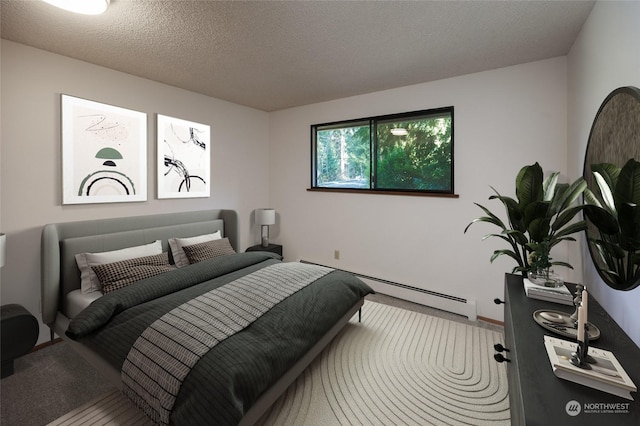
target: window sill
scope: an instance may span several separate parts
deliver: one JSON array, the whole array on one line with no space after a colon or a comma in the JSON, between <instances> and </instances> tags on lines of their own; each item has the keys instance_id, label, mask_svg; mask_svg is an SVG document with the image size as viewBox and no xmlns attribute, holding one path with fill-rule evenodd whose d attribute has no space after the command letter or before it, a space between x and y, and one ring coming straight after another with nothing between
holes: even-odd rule
<instances>
[{"instance_id":1,"label":"window sill","mask_svg":"<svg viewBox=\"0 0 640 426\"><path fill-rule=\"evenodd\" d=\"M427 197L450 198L459 198L459 194L439 193L433 193L413 191L400 191L402 190L394 191L377 190L365 189L356 189L334 188L307 188L307 191L312 192L346 193L356 194L391 195L410 196Z\"/></svg>"}]
</instances>

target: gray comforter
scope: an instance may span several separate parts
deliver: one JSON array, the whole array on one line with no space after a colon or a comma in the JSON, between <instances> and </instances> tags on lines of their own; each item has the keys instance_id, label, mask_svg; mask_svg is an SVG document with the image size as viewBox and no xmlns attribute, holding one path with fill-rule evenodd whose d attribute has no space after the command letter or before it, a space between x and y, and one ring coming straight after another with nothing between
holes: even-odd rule
<instances>
[{"instance_id":1,"label":"gray comforter","mask_svg":"<svg viewBox=\"0 0 640 426\"><path fill-rule=\"evenodd\" d=\"M182 384L170 418L172 424L193 424L212 425L237 424L259 396L282 375L306 352L361 298L373 291L358 279L345 272L333 271L284 299L244 329L216 345L197 362ZM151 324L167 312L188 301L265 267L280 262L275 254L263 252L251 252L216 258L145 280L100 298L72 321L67 332L69 336L86 344L103 355L111 364L120 369L137 338Z\"/></svg>"}]
</instances>

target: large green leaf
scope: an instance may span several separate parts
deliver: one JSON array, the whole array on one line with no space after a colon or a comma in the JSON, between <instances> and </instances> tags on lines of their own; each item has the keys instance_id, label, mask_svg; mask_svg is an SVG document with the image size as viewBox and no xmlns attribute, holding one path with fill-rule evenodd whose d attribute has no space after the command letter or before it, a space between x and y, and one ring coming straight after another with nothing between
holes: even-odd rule
<instances>
[{"instance_id":1,"label":"large green leaf","mask_svg":"<svg viewBox=\"0 0 640 426\"><path fill-rule=\"evenodd\" d=\"M506 210L509 221L513 229L525 230L522 223L523 214L517 201L510 197L504 196L499 193L495 188L491 187L491 188L496 194L489 197L490 200L496 199L500 200L503 204Z\"/></svg>"},{"instance_id":2,"label":"large green leaf","mask_svg":"<svg viewBox=\"0 0 640 426\"><path fill-rule=\"evenodd\" d=\"M600 249L606 252L611 258L618 259L624 259L625 255L625 251L621 248L619 244L607 241L602 240L598 240L597 242Z\"/></svg>"},{"instance_id":3,"label":"large green leaf","mask_svg":"<svg viewBox=\"0 0 640 426\"><path fill-rule=\"evenodd\" d=\"M483 241L489 238L496 237L501 239L505 241L511 245L514 249L514 251L517 251L517 244L515 240L503 234L488 234L484 236L483 236L481 240L482 241Z\"/></svg>"},{"instance_id":4,"label":"large green leaf","mask_svg":"<svg viewBox=\"0 0 640 426\"><path fill-rule=\"evenodd\" d=\"M618 214L618 219L623 239L624 248L630 251L635 251L639 249L634 242L640 239L640 163L631 158L623 167L620 172L614 194L615 203Z\"/></svg>"},{"instance_id":5,"label":"large green leaf","mask_svg":"<svg viewBox=\"0 0 640 426\"><path fill-rule=\"evenodd\" d=\"M506 255L514 259L521 266L523 266L521 262L523 262L522 261L519 256L515 255L517 254L511 250L503 249L502 250L498 250L494 251L490 259L491 264L498 257L502 255Z\"/></svg>"},{"instance_id":6,"label":"large green leaf","mask_svg":"<svg viewBox=\"0 0 640 426\"><path fill-rule=\"evenodd\" d=\"M594 172L594 177L598 186L600 193L602 201L603 208L607 209L612 215L617 216L617 213L614 200L612 187L608 184L606 179L602 174L598 172Z\"/></svg>"},{"instance_id":7,"label":"large green leaf","mask_svg":"<svg viewBox=\"0 0 640 426\"><path fill-rule=\"evenodd\" d=\"M569 187L569 184L565 183L556 185L556 190L550 202L549 215L555 215L560 209L565 194Z\"/></svg>"},{"instance_id":8,"label":"large green leaf","mask_svg":"<svg viewBox=\"0 0 640 426\"><path fill-rule=\"evenodd\" d=\"M528 240L526 236L523 232L516 230L505 230L504 233L510 237L519 244L522 245L526 245L528 241Z\"/></svg>"},{"instance_id":9,"label":"large green leaf","mask_svg":"<svg viewBox=\"0 0 640 426\"><path fill-rule=\"evenodd\" d=\"M602 234L613 235L619 233L619 228L617 219L610 212L603 208L593 205L585 205L584 210L585 214L589 219L598 229Z\"/></svg>"},{"instance_id":10,"label":"large green leaf","mask_svg":"<svg viewBox=\"0 0 640 426\"><path fill-rule=\"evenodd\" d=\"M600 267L602 270L602 265L607 265L607 269L611 269L611 265L615 265L615 260L602 246L602 240L595 240L591 242L595 248L597 253L600 260Z\"/></svg>"},{"instance_id":11,"label":"large green leaf","mask_svg":"<svg viewBox=\"0 0 640 426\"><path fill-rule=\"evenodd\" d=\"M550 217L549 213L550 203L545 201L536 201L529 204L524 211L524 225L530 232L531 224L535 219L549 219L550 223ZM535 239L536 242L540 240Z\"/></svg>"},{"instance_id":12,"label":"large green leaf","mask_svg":"<svg viewBox=\"0 0 640 426\"><path fill-rule=\"evenodd\" d=\"M501 201L506 209L509 216L513 216L518 219L521 214L518 205L517 201L510 197L504 196L499 194L495 195L489 196L489 200L497 199Z\"/></svg>"},{"instance_id":13,"label":"large green leaf","mask_svg":"<svg viewBox=\"0 0 640 426\"><path fill-rule=\"evenodd\" d=\"M606 186L611 189L615 188L621 168L615 164L607 163L600 163L591 165L591 170L593 174L597 173L603 178L606 183Z\"/></svg>"},{"instance_id":14,"label":"large green leaf","mask_svg":"<svg viewBox=\"0 0 640 426\"><path fill-rule=\"evenodd\" d=\"M528 228L528 231L531 242L532 241L540 243L549 235L550 227L550 220L545 217L541 218L537 218L531 221Z\"/></svg>"},{"instance_id":15,"label":"large green leaf","mask_svg":"<svg viewBox=\"0 0 640 426\"><path fill-rule=\"evenodd\" d=\"M585 221L580 221L578 222L577 222L567 226L560 230L555 234L554 235L554 239L563 237L574 233L583 231L587 229L587 226Z\"/></svg>"},{"instance_id":16,"label":"large green leaf","mask_svg":"<svg viewBox=\"0 0 640 426\"><path fill-rule=\"evenodd\" d=\"M614 196L615 199L623 202L640 205L640 162L630 159L621 170L615 189Z\"/></svg>"},{"instance_id":17,"label":"large green leaf","mask_svg":"<svg viewBox=\"0 0 640 426\"><path fill-rule=\"evenodd\" d=\"M560 237L556 237L552 238L550 243L549 246L551 248L560 243L563 241L576 241L576 239L572 237L568 236L564 236Z\"/></svg>"},{"instance_id":18,"label":"large green leaf","mask_svg":"<svg viewBox=\"0 0 640 426\"><path fill-rule=\"evenodd\" d=\"M589 188L585 188L585 189L583 194L585 203L588 204L603 208L602 207L602 205L598 199L595 195Z\"/></svg>"},{"instance_id":19,"label":"large green leaf","mask_svg":"<svg viewBox=\"0 0 640 426\"><path fill-rule=\"evenodd\" d=\"M473 224L479 222L485 222L493 224L503 229L507 229L505 225L500 218L499 218L489 210L485 207L477 203L473 203L482 209L487 215L486 217L480 217L475 219L470 223L467 226L464 231L465 234L469 227Z\"/></svg>"},{"instance_id":20,"label":"large green leaf","mask_svg":"<svg viewBox=\"0 0 640 426\"><path fill-rule=\"evenodd\" d=\"M504 240L510 243L512 243L512 242L506 235L502 234L486 234L488 235L484 235L481 239L481 241L483 241L489 238L496 237Z\"/></svg>"},{"instance_id":21,"label":"large green leaf","mask_svg":"<svg viewBox=\"0 0 640 426\"><path fill-rule=\"evenodd\" d=\"M481 222L491 223L492 224L502 228L502 229L506 229L500 220L501 219L498 219L486 216L485 216L474 219L471 223L470 222L467 226L464 231L464 233L466 233L470 226L476 223Z\"/></svg>"},{"instance_id":22,"label":"large green leaf","mask_svg":"<svg viewBox=\"0 0 640 426\"><path fill-rule=\"evenodd\" d=\"M618 205L618 219L620 226L621 235L620 236L620 243L623 249L632 252L640 250L640 205L626 203Z\"/></svg>"},{"instance_id":23,"label":"large green leaf","mask_svg":"<svg viewBox=\"0 0 640 426\"><path fill-rule=\"evenodd\" d=\"M571 207L563 211L556 218L553 222L551 229L553 233L554 233L560 229L568 223L581 211L586 207L582 205Z\"/></svg>"},{"instance_id":24,"label":"large green leaf","mask_svg":"<svg viewBox=\"0 0 640 426\"><path fill-rule=\"evenodd\" d=\"M541 201L543 198L543 170L537 162L535 164L523 167L518 174L516 178L516 194L521 210L522 210L531 203L537 201Z\"/></svg>"},{"instance_id":25,"label":"large green leaf","mask_svg":"<svg viewBox=\"0 0 640 426\"><path fill-rule=\"evenodd\" d=\"M554 195L559 175L559 172L554 172L546 178L543 183L543 201L551 201Z\"/></svg>"},{"instance_id":26,"label":"large green leaf","mask_svg":"<svg viewBox=\"0 0 640 426\"><path fill-rule=\"evenodd\" d=\"M555 215L559 212L562 212L570 206L584 191L588 187L586 182L583 178L579 178L566 188L559 197L557 201L554 199L552 203L550 210L551 214Z\"/></svg>"}]
</instances>

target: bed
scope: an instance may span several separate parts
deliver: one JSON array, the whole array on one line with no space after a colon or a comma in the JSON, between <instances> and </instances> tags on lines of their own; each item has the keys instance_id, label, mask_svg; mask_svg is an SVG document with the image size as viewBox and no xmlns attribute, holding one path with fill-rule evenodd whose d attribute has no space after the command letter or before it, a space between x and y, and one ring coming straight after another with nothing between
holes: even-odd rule
<instances>
[{"instance_id":1,"label":"bed","mask_svg":"<svg viewBox=\"0 0 640 426\"><path fill-rule=\"evenodd\" d=\"M296 262L283 262L280 256L266 252L235 253L238 247L238 217L234 210L208 210L202 211L61 223L45 225L42 234L42 275L41 290L43 323L70 345L117 386L157 424L254 424L361 307L365 296L373 291L356 277L342 271ZM97 291L85 291L85 269L77 266L84 255L147 248L161 246L161 254L91 265L104 287ZM183 246L191 264L178 268L174 266L182 261L169 246L170 239L178 238L182 241L196 241L204 235L217 235L216 240ZM123 275L134 284L121 285ZM221 254L218 250L222 243L227 244Z\"/></svg>"}]
</instances>

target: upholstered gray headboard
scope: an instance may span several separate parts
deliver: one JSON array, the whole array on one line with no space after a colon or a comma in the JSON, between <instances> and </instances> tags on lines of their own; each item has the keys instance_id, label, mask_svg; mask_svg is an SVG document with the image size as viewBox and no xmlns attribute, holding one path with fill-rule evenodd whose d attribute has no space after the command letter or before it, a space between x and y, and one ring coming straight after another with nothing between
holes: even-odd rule
<instances>
[{"instance_id":1,"label":"upholstered gray headboard","mask_svg":"<svg viewBox=\"0 0 640 426\"><path fill-rule=\"evenodd\" d=\"M239 234L237 214L234 210L207 210L201 211L141 216L49 224L43 228L41 244L41 290L42 316L44 324L51 324L56 320L57 312L64 307L66 293L80 288L80 273L75 260L75 254L89 252L100 252L147 244L156 240L161 240L165 251L169 249L167 239L174 237L189 237L213 232L220 230L223 236L229 238L231 244L237 251Z\"/></svg>"}]
</instances>

